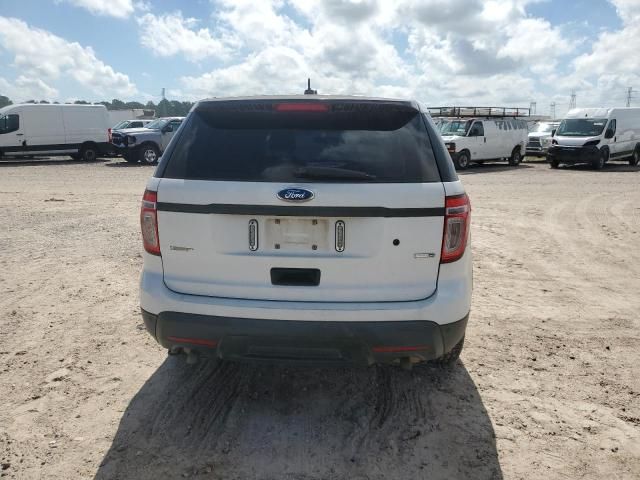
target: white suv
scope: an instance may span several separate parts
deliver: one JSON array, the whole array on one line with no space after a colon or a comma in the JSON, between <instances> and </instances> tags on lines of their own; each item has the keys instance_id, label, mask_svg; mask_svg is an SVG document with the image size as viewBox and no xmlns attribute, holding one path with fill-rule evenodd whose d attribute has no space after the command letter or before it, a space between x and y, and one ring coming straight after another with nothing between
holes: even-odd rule
<instances>
[{"instance_id":1,"label":"white suv","mask_svg":"<svg viewBox=\"0 0 640 480\"><path fill-rule=\"evenodd\" d=\"M405 367L427 359L453 364L461 352L470 308L472 284L472 261L469 241L470 203L428 112L415 102L371 98L310 95L202 100L196 104L170 144L147 186L142 203L141 222L145 253L141 284L141 310L148 331L171 353L186 353L190 362L202 355L232 360L266 360L339 364L398 363Z\"/></svg>"}]
</instances>

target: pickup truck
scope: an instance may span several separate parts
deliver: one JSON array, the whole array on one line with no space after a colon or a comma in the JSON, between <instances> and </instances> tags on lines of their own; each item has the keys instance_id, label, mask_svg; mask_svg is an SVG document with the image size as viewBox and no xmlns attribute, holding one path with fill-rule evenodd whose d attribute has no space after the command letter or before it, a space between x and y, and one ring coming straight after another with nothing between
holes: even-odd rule
<instances>
[{"instance_id":1,"label":"pickup truck","mask_svg":"<svg viewBox=\"0 0 640 480\"><path fill-rule=\"evenodd\" d=\"M124 129L113 132L111 142L116 152L121 155L130 163L135 163L139 162L152 165L156 163L166 148L169 142L183 121L184 117L167 117L158 119L141 128Z\"/></svg>"}]
</instances>

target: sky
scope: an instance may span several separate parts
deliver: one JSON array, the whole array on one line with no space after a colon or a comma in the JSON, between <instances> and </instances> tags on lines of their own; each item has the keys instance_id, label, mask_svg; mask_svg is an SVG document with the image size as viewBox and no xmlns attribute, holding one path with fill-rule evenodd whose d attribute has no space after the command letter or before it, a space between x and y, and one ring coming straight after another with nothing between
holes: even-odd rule
<instances>
[{"instance_id":1,"label":"sky","mask_svg":"<svg viewBox=\"0 0 640 480\"><path fill-rule=\"evenodd\" d=\"M164 87L168 99L191 100L215 96L303 93L308 76L320 94L357 94L418 99L429 105L524 106L536 101L536 114L548 114L554 101L558 116L568 109L571 93L575 90L577 106L625 106L627 87L634 87L634 106L640 106L640 0L182 0L0 0L0 95L7 95L15 102L29 100L70 101L78 99L94 101L117 99L158 102Z\"/></svg>"}]
</instances>

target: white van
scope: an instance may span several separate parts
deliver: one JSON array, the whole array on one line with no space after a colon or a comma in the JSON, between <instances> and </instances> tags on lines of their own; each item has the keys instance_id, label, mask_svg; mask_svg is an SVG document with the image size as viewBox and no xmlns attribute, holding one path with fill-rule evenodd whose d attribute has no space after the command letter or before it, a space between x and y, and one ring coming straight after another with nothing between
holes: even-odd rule
<instances>
[{"instance_id":1,"label":"white van","mask_svg":"<svg viewBox=\"0 0 640 480\"><path fill-rule=\"evenodd\" d=\"M471 162L482 163L486 161L507 159L510 165L518 165L524 156L526 146L528 139L528 130L526 121L518 118L503 117L499 118L482 117L478 118L455 118L444 120L440 123L439 128L441 134L457 169L466 169Z\"/></svg>"},{"instance_id":2,"label":"white van","mask_svg":"<svg viewBox=\"0 0 640 480\"><path fill-rule=\"evenodd\" d=\"M556 168L561 164L588 163L595 169L602 169L605 163L610 160L628 160L630 165L637 165L640 159L640 108L582 108L570 110L560 124L554 136L548 152L547 158L552 168Z\"/></svg>"},{"instance_id":3,"label":"white van","mask_svg":"<svg viewBox=\"0 0 640 480\"><path fill-rule=\"evenodd\" d=\"M109 139L109 122L106 107L102 105L68 105L46 104L18 104L0 108L0 156L68 155L73 158L90 161L111 150Z\"/></svg>"}]
</instances>

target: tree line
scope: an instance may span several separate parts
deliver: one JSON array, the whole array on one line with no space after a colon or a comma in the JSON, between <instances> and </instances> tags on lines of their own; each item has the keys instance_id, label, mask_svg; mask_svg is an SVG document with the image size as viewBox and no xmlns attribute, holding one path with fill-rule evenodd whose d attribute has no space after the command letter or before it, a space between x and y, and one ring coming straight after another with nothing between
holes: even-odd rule
<instances>
[{"instance_id":1,"label":"tree line","mask_svg":"<svg viewBox=\"0 0 640 480\"><path fill-rule=\"evenodd\" d=\"M94 103L105 105L108 110L139 109L147 109L154 110L157 117L174 116L185 116L193 106L193 102L172 100L163 99L156 104L151 100L145 104L134 101L127 102L117 99L110 101L103 101ZM6 96L0 95L0 108L13 104L13 102ZM50 102L46 100L30 100L23 103L56 104L60 104L60 102ZM65 102L76 104L87 105L92 103L82 100L77 100L74 102Z\"/></svg>"}]
</instances>

